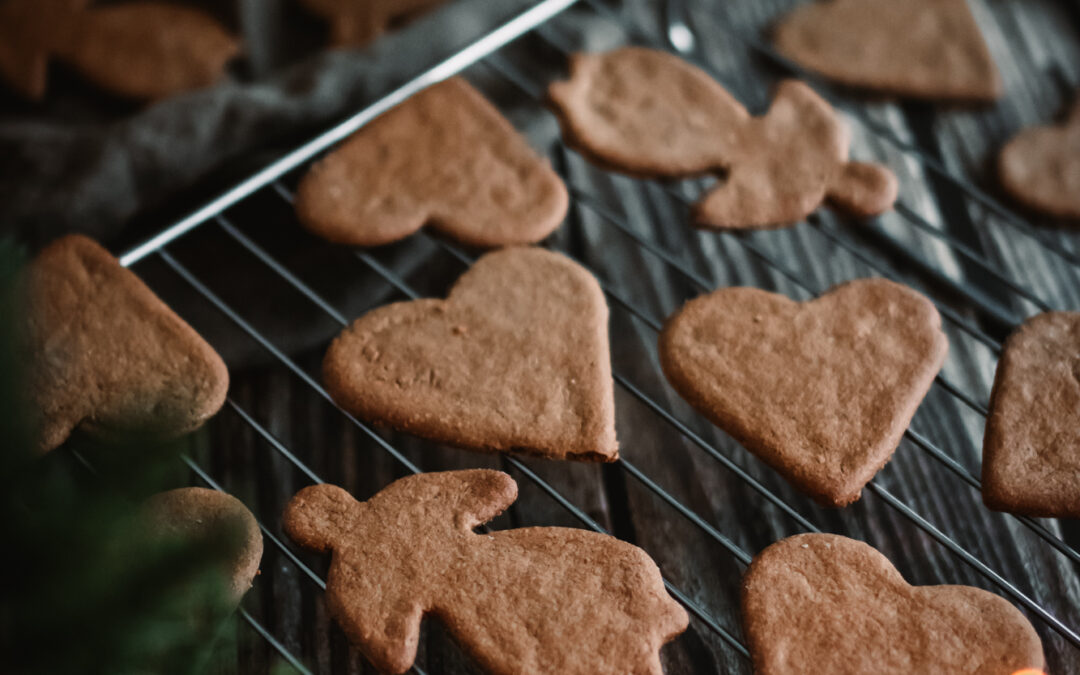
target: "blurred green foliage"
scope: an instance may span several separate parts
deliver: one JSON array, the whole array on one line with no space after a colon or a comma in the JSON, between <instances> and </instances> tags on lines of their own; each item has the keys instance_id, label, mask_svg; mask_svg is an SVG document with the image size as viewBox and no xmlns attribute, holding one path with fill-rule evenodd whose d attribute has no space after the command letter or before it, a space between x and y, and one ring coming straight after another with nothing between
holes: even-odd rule
<instances>
[{"instance_id":1,"label":"blurred green foliage","mask_svg":"<svg viewBox=\"0 0 1080 675\"><path fill-rule=\"evenodd\" d=\"M222 670L230 658L235 669L237 621L228 618L232 608L223 605L224 580L219 570L232 551L222 536L200 541L168 541L148 534L138 516L138 503L151 492L176 485L176 447L114 444L107 447L80 439L44 456L36 456L23 423L27 419L20 389L22 363L17 342L17 275L24 256L15 246L0 241L0 561L0 650L3 672L37 674L153 673L176 674Z\"/></svg>"}]
</instances>

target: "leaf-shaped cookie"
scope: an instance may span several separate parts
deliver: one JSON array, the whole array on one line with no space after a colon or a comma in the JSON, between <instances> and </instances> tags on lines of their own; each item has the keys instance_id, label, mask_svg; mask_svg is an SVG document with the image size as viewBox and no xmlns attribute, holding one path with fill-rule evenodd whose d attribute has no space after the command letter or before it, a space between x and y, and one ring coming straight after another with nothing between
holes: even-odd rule
<instances>
[{"instance_id":1,"label":"leaf-shaped cookie","mask_svg":"<svg viewBox=\"0 0 1080 675\"><path fill-rule=\"evenodd\" d=\"M977 588L965 586L910 586L883 555L865 543L832 534L804 534L781 540L757 555L748 569L743 582L742 609L747 642L756 675L913 675L917 673L963 673L983 675L1018 675L1026 667L1037 671L1045 665L1040 637L1021 612L1003 598Z\"/></svg>"},{"instance_id":2,"label":"leaf-shaped cookie","mask_svg":"<svg viewBox=\"0 0 1080 675\"><path fill-rule=\"evenodd\" d=\"M883 166L848 161L849 129L830 106L807 86L792 79L779 84L772 106L764 116L754 118L721 85L699 69L670 54L632 46L601 54L575 54L570 63L570 80L552 84L548 91L567 142L604 166L643 177L682 177L711 172L724 174L720 184L707 193L694 209L694 222L705 227L738 229L783 226L799 221L827 200L857 216L875 215L891 208L898 192L895 176Z\"/></svg>"},{"instance_id":3,"label":"leaf-shaped cookie","mask_svg":"<svg viewBox=\"0 0 1080 675\"><path fill-rule=\"evenodd\" d=\"M446 235L470 246L489 247L534 243L549 235L562 221L569 202L565 186L549 165L490 103L463 79L453 78L422 91L361 129L332 154L313 166L298 188L295 208L302 223L315 234L338 243L361 246L377 246L405 238L427 224Z\"/></svg>"},{"instance_id":4,"label":"leaf-shaped cookie","mask_svg":"<svg viewBox=\"0 0 1080 675\"><path fill-rule=\"evenodd\" d=\"M367 44L379 36L393 23L420 13L441 3L445 0L302 0L304 5L331 23L331 41L337 47L361 46Z\"/></svg>"},{"instance_id":5,"label":"leaf-shaped cookie","mask_svg":"<svg viewBox=\"0 0 1080 675\"><path fill-rule=\"evenodd\" d=\"M1006 342L997 368L984 440L983 461L983 495L985 503L991 508L1034 516L1080 518L1080 312L1051 312L1037 315L1024 323Z\"/></svg>"},{"instance_id":6,"label":"leaf-shaped cookie","mask_svg":"<svg viewBox=\"0 0 1080 675\"><path fill-rule=\"evenodd\" d=\"M226 63L239 54L239 44L209 15L191 8L155 1L132 2L88 8L88 0L0 0L0 73L16 90L30 98L39 99L45 94L48 60L54 57L70 65L101 87L127 97L142 99L155 99L214 84L223 76Z\"/></svg>"},{"instance_id":7,"label":"leaf-shaped cookie","mask_svg":"<svg viewBox=\"0 0 1080 675\"><path fill-rule=\"evenodd\" d=\"M142 505L142 521L152 537L212 544L216 547L225 547L222 573L226 583L227 600L231 604L238 604L251 585L258 571L263 551L262 533L254 516L240 500L228 494L212 489L190 487L172 490L154 495Z\"/></svg>"},{"instance_id":8,"label":"leaf-shaped cookie","mask_svg":"<svg viewBox=\"0 0 1080 675\"><path fill-rule=\"evenodd\" d=\"M61 444L76 427L98 435L112 436L121 433L143 433L162 437L175 436L196 429L222 406L228 385L228 373L222 360L202 338L176 315L131 272L121 267L111 255L90 239L73 234L53 242L38 255L28 268L24 282L27 294L26 343L29 357L28 392L37 418L39 450L47 451Z\"/></svg>"},{"instance_id":9,"label":"leaf-shaped cookie","mask_svg":"<svg viewBox=\"0 0 1080 675\"><path fill-rule=\"evenodd\" d=\"M826 506L844 506L858 499L863 487L887 462L944 360L948 347L936 309L927 298L904 286L882 279L862 279L839 285L817 299L801 303L755 288L725 288L690 301L668 320L660 337L660 358L665 375L676 390L696 408L784 476L793 485Z\"/></svg>"},{"instance_id":10,"label":"leaf-shaped cookie","mask_svg":"<svg viewBox=\"0 0 1080 675\"><path fill-rule=\"evenodd\" d=\"M589 272L562 255L537 248L513 248L485 255L457 281L446 300L427 299L382 306L357 320L332 342L322 366L327 389L341 406L360 417L441 442L472 448L505 451L519 450L552 458L613 461L617 456L614 422L613 388L607 334L608 312L601 289Z\"/></svg>"},{"instance_id":11,"label":"leaf-shaped cookie","mask_svg":"<svg viewBox=\"0 0 1080 675\"><path fill-rule=\"evenodd\" d=\"M1000 180L1007 191L1015 198L1029 207L1059 218L1080 219L1080 102L1076 102L1069 117L1062 125L1038 127L1023 131L1006 144L1000 153L998 166Z\"/></svg>"},{"instance_id":12,"label":"leaf-shaped cookie","mask_svg":"<svg viewBox=\"0 0 1080 675\"><path fill-rule=\"evenodd\" d=\"M506 675L525 673L536 675L663 675L657 650L688 627L687 613L667 594L659 570L644 551L612 537L580 529L533 527L478 534L472 531L507 508L517 497L517 485L507 474L487 469L413 475L394 482L366 502L358 502L338 486L319 485L306 488L291 499L283 518L284 531L301 546L333 554L327 581L327 608L349 638L381 672L404 673L414 662L424 614L436 616L469 654L491 674Z\"/></svg>"},{"instance_id":13,"label":"leaf-shaped cookie","mask_svg":"<svg viewBox=\"0 0 1080 675\"><path fill-rule=\"evenodd\" d=\"M781 53L803 66L842 84L923 99L989 101L1000 97L1002 88L998 72L977 24L965 0L819 0L800 6L782 18L775 29L774 42Z\"/></svg>"}]
</instances>

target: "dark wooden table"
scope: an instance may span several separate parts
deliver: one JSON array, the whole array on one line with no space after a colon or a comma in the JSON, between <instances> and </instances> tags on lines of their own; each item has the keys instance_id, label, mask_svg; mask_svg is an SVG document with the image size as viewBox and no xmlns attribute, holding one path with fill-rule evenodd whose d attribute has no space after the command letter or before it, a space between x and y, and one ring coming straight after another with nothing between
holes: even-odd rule
<instances>
[{"instance_id":1,"label":"dark wooden table","mask_svg":"<svg viewBox=\"0 0 1080 675\"><path fill-rule=\"evenodd\" d=\"M467 72L551 158L570 184L588 193L634 234L656 244L710 286L752 285L803 298L845 280L886 272L925 292L998 341L1008 333L1007 319L1028 317L1038 309L994 276L999 272L1054 308L1080 308L1080 257L1076 233L1026 213L1020 218L1037 224L1034 234L982 205L920 161L854 120L853 157L886 162L901 177L901 202L933 228L959 238L990 264L988 271L892 212L870 226L846 221L830 212L789 229L742 236L696 232L688 227L686 208L663 187L599 172L557 144L553 119L483 64ZM1004 593L875 490L846 510L824 510L796 492L743 448L697 416L667 386L657 367L655 329L612 301L611 333L614 370L701 439L697 444L622 386L615 388L621 454L671 495L749 554L806 528L722 463L731 462L815 527L867 541L888 556L913 584L971 584ZM1077 9L1066 0L971 0L1003 76L1008 94L996 105L971 110L875 101L842 91L839 99L946 167L948 172L1001 199L992 168L996 149L1022 126L1055 120L1080 84L1080 26ZM158 259L135 267L224 352L232 371L231 399L318 477L366 498L406 471L375 439L328 404L321 394L186 286L176 284ZM1078 567L1014 518L984 509L978 492L907 438L874 482L1067 625L1080 628ZM648 550L669 580L729 631L740 636L739 588L743 564L621 467L522 461L603 528ZM209 224L171 247L177 259L200 274L209 287L317 383L322 350L340 327L215 224ZM361 259L300 232L287 204L269 192L230 213L232 222L347 317L403 296ZM576 256L645 316L660 320L702 289L578 199L550 246ZM327 618L320 588L269 540L260 574L243 607L315 673L371 671ZM312 478L229 407L191 442L195 460L226 489L238 495L278 537L283 505ZM770 86L787 73L747 44L794 0L706 0L692 4L691 17L704 58L724 83L756 113L765 109ZM519 501L495 526L554 525L581 527L582 522L501 457L434 446L400 434L377 434L424 471L483 466L507 469L522 486ZM940 386L933 387L911 427L964 469L978 476L983 417ZM368 253L422 295L440 296L465 267L423 233L405 242ZM668 673L749 673L749 664L700 621L663 651ZM980 404L986 403L996 361L995 351L947 322L951 348L943 375ZM629 39L616 25L585 8L551 22L549 37L600 49ZM563 57L545 41L530 37L499 55L538 86L562 73ZM437 623L428 621L419 661L429 674L475 671ZM265 673L281 658L264 639L243 627L234 670ZM1029 612L1043 639L1052 673L1080 672L1080 652ZM644 0L619 8L622 16L658 37L661 9ZM976 289L1006 317L993 318L947 283ZM1076 525L1042 520L1044 527L1080 546ZM325 575L326 560L297 552L317 575ZM674 189L692 196L698 186L680 183Z\"/></svg>"}]
</instances>

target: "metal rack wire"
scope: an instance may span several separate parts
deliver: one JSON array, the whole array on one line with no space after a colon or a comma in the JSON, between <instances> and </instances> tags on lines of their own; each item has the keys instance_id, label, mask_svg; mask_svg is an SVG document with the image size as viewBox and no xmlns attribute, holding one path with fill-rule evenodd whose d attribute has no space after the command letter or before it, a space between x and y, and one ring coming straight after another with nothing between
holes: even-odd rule
<instances>
[{"instance_id":1,"label":"metal rack wire","mask_svg":"<svg viewBox=\"0 0 1080 675\"><path fill-rule=\"evenodd\" d=\"M158 258L198 295L331 406L337 407L324 387L170 252L169 245L197 227L214 226L282 281L342 327L349 319L236 225L228 211L257 193L270 192L287 208L293 199L286 178L388 109L435 82L479 64L539 104L544 83L534 82L498 51L527 32L565 56L571 48L549 21L575 4L587 5L610 20L619 20L593 0L543 0L530 9L396 89L353 116L261 170L120 257L122 265L132 266L149 257ZM1080 634L883 486L877 479L867 487L889 506L1075 647L1080 649ZM782 512L803 531L820 531L809 519L615 367L614 382L662 421ZM661 245L636 231L624 218L565 176L574 207L586 210L691 283L700 292L711 291L716 285ZM1080 266L1080 259L1045 240L1039 230L914 146L898 138L853 106L843 106L863 123L988 208L1000 213L1005 220L1072 264ZM744 566L751 561L750 554L625 457L615 464ZM1001 273L992 263L918 214L909 204L899 202L896 210L912 227L937 238L1041 311L1053 307L1027 286ZM977 288L956 281L921 260L930 277L964 299L979 315L1008 329L1020 319ZM682 589L665 579L668 590L702 624L741 658L750 658L736 626L724 625ZM723 235L811 297L825 289L779 260L750 236L730 232ZM231 397L225 407L311 482L322 482L318 474ZM604 533L603 527L522 461L509 455L506 462L587 528ZM884 276L897 278L895 271L869 256L845 232L812 215L809 228ZM979 479L925 435L911 427L905 436L936 462L975 490L982 489ZM367 424L338 408L347 420L405 471L417 474L421 468ZM935 299L944 319L994 353L1000 353L1000 342L962 314ZM405 298L420 298L420 292L366 251L354 251L357 260ZM653 330L661 329L661 321L610 283L599 280L610 303ZM325 589L325 581L298 557L272 526L259 522L265 538L313 584ZM1080 565L1080 553L1035 519L1016 516L1018 521L1070 562ZM249 613L241 609L240 616L299 672L312 672ZM985 417L987 407L941 374L935 385L973 412ZM421 231L416 237L429 239L438 249L466 268L474 259L458 247ZM678 186L653 183L682 209L694 201ZM200 480L214 489L223 489L190 455L182 459ZM771 52L771 47L746 37L751 48ZM561 145L557 152L566 155L574 152ZM629 31L635 39L644 41L639 32Z\"/></svg>"}]
</instances>

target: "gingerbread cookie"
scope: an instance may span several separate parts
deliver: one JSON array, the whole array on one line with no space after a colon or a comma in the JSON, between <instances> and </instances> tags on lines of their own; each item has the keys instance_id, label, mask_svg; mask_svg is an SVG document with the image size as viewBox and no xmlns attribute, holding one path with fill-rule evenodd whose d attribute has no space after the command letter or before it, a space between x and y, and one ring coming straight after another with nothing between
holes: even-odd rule
<instances>
[{"instance_id":1,"label":"gingerbread cookie","mask_svg":"<svg viewBox=\"0 0 1080 675\"><path fill-rule=\"evenodd\" d=\"M687 613L667 594L659 570L644 551L612 537L580 529L533 527L479 534L472 531L507 508L517 498L517 487L511 476L489 469L412 475L396 481L366 502L358 502L338 486L319 485L306 488L291 499L283 518L284 531L301 546L332 553L326 596L328 610L352 641L381 672L403 673L414 663L423 615L430 614L442 621L464 650L491 674L533 673L597 675L633 673L663 675L658 650L688 626Z\"/></svg>"},{"instance_id":2,"label":"gingerbread cookie","mask_svg":"<svg viewBox=\"0 0 1080 675\"><path fill-rule=\"evenodd\" d=\"M897 196L897 178L881 165L848 161L849 130L834 110L805 84L790 79L779 84L771 109L762 117L753 117L723 87L704 72L669 53L632 47L601 54L575 54L570 63L570 80L552 84L548 92L568 143L606 167L644 177L683 177L712 172L724 175L717 187L709 191L695 207L693 217L699 226L724 229L745 229L789 225L804 218L826 200L855 216L871 216L890 209Z\"/></svg>"},{"instance_id":3,"label":"gingerbread cookie","mask_svg":"<svg viewBox=\"0 0 1080 675\"><path fill-rule=\"evenodd\" d=\"M660 336L660 363L671 385L694 407L780 473L797 488L824 505L842 507L859 499L862 488L887 462L946 357L947 343L937 310L927 298L909 288L883 279L860 279L837 286L815 300L802 303L756 288L725 288L692 300L668 320Z\"/></svg>"},{"instance_id":4,"label":"gingerbread cookie","mask_svg":"<svg viewBox=\"0 0 1080 675\"><path fill-rule=\"evenodd\" d=\"M303 4L313 12L327 20L331 25L331 40L334 45L340 47L353 47L362 46L372 41L384 32L391 24L422 13L442 3L445 0L302 0Z\"/></svg>"},{"instance_id":5,"label":"gingerbread cookie","mask_svg":"<svg viewBox=\"0 0 1080 675\"><path fill-rule=\"evenodd\" d=\"M1022 613L1004 599L979 588L963 586L910 586L882 553L864 543L832 534L805 534L787 538L768 547L753 560L744 577L741 605L747 642L756 675L866 674L885 675L912 675L916 673L977 673L981 675L1018 675L1024 668L1039 669L1045 665L1040 637Z\"/></svg>"},{"instance_id":6,"label":"gingerbread cookie","mask_svg":"<svg viewBox=\"0 0 1080 675\"><path fill-rule=\"evenodd\" d=\"M212 85L223 76L226 63L239 54L239 43L209 16L191 8L153 1L133 2L89 8L89 0L0 0L0 75L16 90L31 99L40 99L46 91L48 62L52 56L66 63L103 88L124 96L139 99L158 99L177 93Z\"/></svg>"},{"instance_id":7,"label":"gingerbread cookie","mask_svg":"<svg viewBox=\"0 0 1080 675\"><path fill-rule=\"evenodd\" d=\"M135 274L121 267L108 252L86 237L73 235L57 240L44 249L29 266L24 279L27 296L25 336L29 364L28 393L37 415L38 449L44 452L60 445L76 427L105 437L129 432L169 438L196 429L222 406L228 385L227 368L212 348L144 285Z\"/></svg>"},{"instance_id":8,"label":"gingerbread cookie","mask_svg":"<svg viewBox=\"0 0 1080 675\"><path fill-rule=\"evenodd\" d=\"M1028 320L1006 340L996 372L983 446L983 500L989 508L1039 517L1063 517L1080 518L1080 312L1052 312L1037 315Z\"/></svg>"},{"instance_id":9,"label":"gingerbread cookie","mask_svg":"<svg viewBox=\"0 0 1080 675\"><path fill-rule=\"evenodd\" d=\"M462 78L453 78L424 90L370 123L309 171L298 188L295 207L300 220L310 231L331 241L356 246L376 246L403 239L427 224L440 232L469 246L492 247L538 242L552 232L564 218L569 201L565 186L549 165L487 100Z\"/></svg>"},{"instance_id":10,"label":"gingerbread cookie","mask_svg":"<svg viewBox=\"0 0 1080 675\"><path fill-rule=\"evenodd\" d=\"M359 417L437 441L475 449L524 452L552 458L612 461L617 458L612 378L607 333L608 310L601 289L589 272L564 256L539 248L511 248L485 255L457 281L446 300L426 299L383 306L359 318L333 341L324 359L323 370L326 387L339 405Z\"/></svg>"},{"instance_id":11,"label":"gingerbread cookie","mask_svg":"<svg viewBox=\"0 0 1080 675\"><path fill-rule=\"evenodd\" d=\"M1006 144L999 155L998 170L1001 184L1014 198L1031 208L1059 218L1080 219L1080 100L1074 106L1067 121L1063 125L1038 127L1023 131Z\"/></svg>"},{"instance_id":12,"label":"gingerbread cookie","mask_svg":"<svg viewBox=\"0 0 1080 675\"><path fill-rule=\"evenodd\" d=\"M143 522L152 536L169 539L217 541L211 538L220 537L233 544L227 564L222 571L227 584L228 601L232 604L237 604L250 587L258 571L263 551L263 541L261 531L255 518L242 502L230 495L210 489L192 487L172 490L155 495L145 502L142 509Z\"/></svg>"},{"instance_id":13,"label":"gingerbread cookie","mask_svg":"<svg viewBox=\"0 0 1080 675\"><path fill-rule=\"evenodd\" d=\"M806 68L844 85L916 98L938 100L991 101L1001 97L1002 86L999 74L976 22L964 0L818 0L798 7L782 19L775 28L774 42L781 53Z\"/></svg>"}]
</instances>

